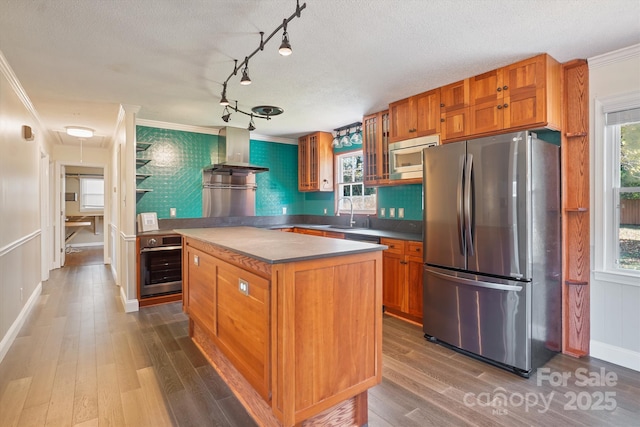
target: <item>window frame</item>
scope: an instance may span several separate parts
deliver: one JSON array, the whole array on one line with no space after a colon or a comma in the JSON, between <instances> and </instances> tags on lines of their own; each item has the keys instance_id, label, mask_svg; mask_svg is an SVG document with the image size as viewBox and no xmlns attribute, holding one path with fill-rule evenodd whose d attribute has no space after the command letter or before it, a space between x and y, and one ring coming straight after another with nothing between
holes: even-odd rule
<instances>
[{"instance_id":1,"label":"window frame","mask_svg":"<svg viewBox=\"0 0 640 427\"><path fill-rule=\"evenodd\" d=\"M342 196L342 186L346 184L360 184L362 187L362 196L355 196L357 197L365 197L365 191L370 187L365 187L364 182L364 166L363 168L362 181L356 181L349 183L342 182L341 160L346 157L360 156L362 159L362 164L364 164L364 154L362 149L358 149L356 150L346 151L334 154L334 180L335 184L334 197L334 213L339 214L351 214L351 209L348 204L343 207L341 207L340 199L346 196ZM372 210L362 209L354 209L353 214L370 215L375 215L377 211L377 189L374 188L375 206ZM354 195L348 197L350 200Z\"/></svg>"},{"instance_id":2,"label":"window frame","mask_svg":"<svg viewBox=\"0 0 640 427\"><path fill-rule=\"evenodd\" d=\"M89 213L104 212L105 186L104 177L98 176L79 176L79 212L85 212ZM85 206L84 198L88 195L94 195L98 193L89 193L85 191L85 181L101 181L102 194L101 192L103 202L101 207L89 208Z\"/></svg>"},{"instance_id":3,"label":"window frame","mask_svg":"<svg viewBox=\"0 0 640 427\"><path fill-rule=\"evenodd\" d=\"M613 141L619 141L619 126L613 125L606 125L606 114L631 109L640 108L640 92L635 91L630 93L594 100L594 142L591 152L593 165L592 180L594 187L591 203L592 219L594 234L591 242L594 249L594 263L592 270L595 279L638 286L640 274L640 270L620 268L616 262L619 257L619 210L617 204L619 197L619 168L620 148L618 143L612 145Z\"/></svg>"}]
</instances>

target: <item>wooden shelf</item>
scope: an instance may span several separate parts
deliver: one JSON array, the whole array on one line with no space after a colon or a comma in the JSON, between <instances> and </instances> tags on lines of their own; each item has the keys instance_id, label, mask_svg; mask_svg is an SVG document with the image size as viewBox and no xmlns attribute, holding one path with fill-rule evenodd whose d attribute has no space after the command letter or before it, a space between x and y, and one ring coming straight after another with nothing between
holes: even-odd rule
<instances>
[{"instance_id":1,"label":"wooden shelf","mask_svg":"<svg viewBox=\"0 0 640 427\"><path fill-rule=\"evenodd\" d=\"M136 179L137 181L141 181L153 175L149 174L136 174Z\"/></svg>"},{"instance_id":2,"label":"wooden shelf","mask_svg":"<svg viewBox=\"0 0 640 427\"><path fill-rule=\"evenodd\" d=\"M151 161L151 159L136 159L136 167L140 167L145 165Z\"/></svg>"},{"instance_id":3,"label":"wooden shelf","mask_svg":"<svg viewBox=\"0 0 640 427\"><path fill-rule=\"evenodd\" d=\"M146 189L138 188L136 189L136 193L140 194L149 193L147 192L151 192L154 190L150 189Z\"/></svg>"},{"instance_id":4,"label":"wooden shelf","mask_svg":"<svg viewBox=\"0 0 640 427\"><path fill-rule=\"evenodd\" d=\"M572 207L570 208L565 208L564 211L568 213L573 212L573 213L580 212L588 212L589 210L589 208L583 207Z\"/></svg>"},{"instance_id":5,"label":"wooden shelf","mask_svg":"<svg viewBox=\"0 0 640 427\"><path fill-rule=\"evenodd\" d=\"M563 279L562 283L563 353L575 357L582 357L589 354L590 329L590 254L589 203L589 140L588 136L589 124L588 67L585 60L575 60L562 65L563 89L562 178L563 182L562 199L563 210L566 214L562 226L562 249L563 253L562 274Z\"/></svg>"}]
</instances>

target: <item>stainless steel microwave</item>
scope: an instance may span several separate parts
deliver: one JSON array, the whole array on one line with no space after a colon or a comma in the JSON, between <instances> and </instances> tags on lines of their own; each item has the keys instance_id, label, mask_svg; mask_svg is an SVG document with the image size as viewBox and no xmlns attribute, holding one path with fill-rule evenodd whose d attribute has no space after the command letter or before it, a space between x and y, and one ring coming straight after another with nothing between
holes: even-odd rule
<instances>
[{"instance_id":1,"label":"stainless steel microwave","mask_svg":"<svg viewBox=\"0 0 640 427\"><path fill-rule=\"evenodd\" d=\"M429 135L389 144L389 157L390 179L395 180L418 178L422 178L422 152L425 148L432 147L439 145L439 135Z\"/></svg>"}]
</instances>

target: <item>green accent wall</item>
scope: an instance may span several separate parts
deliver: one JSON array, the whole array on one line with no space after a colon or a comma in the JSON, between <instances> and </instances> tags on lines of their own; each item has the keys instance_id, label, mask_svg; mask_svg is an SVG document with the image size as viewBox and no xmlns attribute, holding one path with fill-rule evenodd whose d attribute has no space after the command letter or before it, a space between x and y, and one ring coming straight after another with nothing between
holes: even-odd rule
<instances>
[{"instance_id":1,"label":"green accent wall","mask_svg":"<svg viewBox=\"0 0 640 427\"><path fill-rule=\"evenodd\" d=\"M137 126L136 131L137 142L151 144L146 150L137 152L137 158L150 160L147 164L137 168L137 173L152 175L145 179L137 181L137 188L152 189L151 193L137 194L136 213L145 212L157 212L158 218L170 218L170 208L176 208L176 218L194 218L202 216L202 168L218 161L217 152L218 136L199 133L142 126ZM256 215L262 216L282 214L282 208L287 207L287 214L305 214L305 194L297 192L297 145L275 143L250 140L250 163L267 166L271 170L256 175L257 190L256 195Z\"/></svg>"},{"instance_id":2,"label":"green accent wall","mask_svg":"<svg viewBox=\"0 0 640 427\"><path fill-rule=\"evenodd\" d=\"M388 187L378 187L378 217L383 218L390 219L389 213L391 208L395 208L396 212L395 219L398 219L398 208L404 208L404 220L422 220L422 199L423 197L421 184L412 184L408 185L404 185ZM380 215L381 208L385 208L385 217Z\"/></svg>"},{"instance_id":3,"label":"green accent wall","mask_svg":"<svg viewBox=\"0 0 640 427\"><path fill-rule=\"evenodd\" d=\"M137 168L136 173L152 175L143 180L137 180L137 188L151 189L153 191L143 194L137 194L136 213L145 212L157 212L158 218L170 218L170 208L176 208L176 217L181 218L202 217L202 168L217 161L217 135L213 135L141 126L136 127L136 142L151 144L146 150L137 152L137 158L150 160L147 164Z\"/></svg>"}]
</instances>

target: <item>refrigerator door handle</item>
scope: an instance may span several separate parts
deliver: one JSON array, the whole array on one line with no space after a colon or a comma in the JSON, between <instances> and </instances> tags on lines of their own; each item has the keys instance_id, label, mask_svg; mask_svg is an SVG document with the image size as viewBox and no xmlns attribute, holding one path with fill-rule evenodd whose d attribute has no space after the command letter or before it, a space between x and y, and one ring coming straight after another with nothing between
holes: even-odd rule
<instances>
[{"instance_id":1,"label":"refrigerator door handle","mask_svg":"<svg viewBox=\"0 0 640 427\"><path fill-rule=\"evenodd\" d=\"M497 290L514 291L522 291L522 286L502 284L480 281L473 280L455 276L441 273L425 267L425 271L441 278L461 284L484 288Z\"/></svg>"},{"instance_id":2,"label":"refrigerator door handle","mask_svg":"<svg viewBox=\"0 0 640 427\"><path fill-rule=\"evenodd\" d=\"M473 231L472 230L472 194L473 190L472 185L473 155L471 154L467 154L467 160L465 166L464 201L464 211L465 239L469 257L470 256L474 256Z\"/></svg>"},{"instance_id":3,"label":"refrigerator door handle","mask_svg":"<svg viewBox=\"0 0 640 427\"><path fill-rule=\"evenodd\" d=\"M459 168L457 190L457 196L456 200L457 208L458 242L459 244L460 254L464 256L465 255L464 240L464 223L462 215L463 215L463 180L465 160L465 155L461 155L459 162Z\"/></svg>"}]
</instances>

